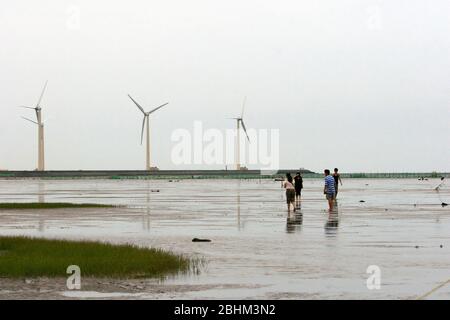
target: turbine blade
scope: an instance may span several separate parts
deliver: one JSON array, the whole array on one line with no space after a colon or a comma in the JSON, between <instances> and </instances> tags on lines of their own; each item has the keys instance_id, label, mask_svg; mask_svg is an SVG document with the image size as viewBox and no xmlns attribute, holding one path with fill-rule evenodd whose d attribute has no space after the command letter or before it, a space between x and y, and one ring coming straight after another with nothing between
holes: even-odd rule
<instances>
[{"instance_id":1,"label":"turbine blade","mask_svg":"<svg viewBox=\"0 0 450 320\"><path fill-rule=\"evenodd\" d=\"M245 95L242 107L241 118L242 119L243 118L245 106L247 97Z\"/></svg>"},{"instance_id":2,"label":"turbine blade","mask_svg":"<svg viewBox=\"0 0 450 320\"><path fill-rule=\"evenodd\" d=\"M241 120L242 127L246 135L249 142L250 142L249 136L248 136L246 128L243 120L241 118L240 122Z\"/></svg>"},{"instance_id":3,"label":"turbine blade","mask_svg":"<svg viewBox=\"0 0 450 320\"><path fill-rule=\"evenodd\" d=\"M20 108L32 109L32 110L36 109L34 107L24 106L17 106Z\"/></svg>"},{"instance_id":4,"label":"turbine blade","mask_svg":"<svg viewBox=\"0 0 450 320\"><path fill-rule=\"evenodd\" d=\"M145 112L143 108L128 94L129 97L136 105L142 112L143 113L145 114Z\"/></svg>"},{"instance_id":5,"label":"turbine blade","mask_svg":"<svg viewBox=\"0 0 450 320\"><path fill-rule=\"evenodd\" d=\"M169 102L165 103L156 108L155 108L148 112L148 114L150 114L154 112L168 104L168 103Z\"/></svg>"},{"instance_id":6,"label":"turbine blade","mask_svg":"<svg viewBox=\"0 0 450 320\"><path fill-rule=\"evenodd\" d=\"M147 118L147 115L145 115L143 121L142 125L141 138L141 146L143 142L144 130L145 126L145 122Z\"/></svg>"},{"instance_id":7,"label":"turbine blade","mask_svg":"<svg viewBox=\"0 0 450 320\"><path fill-rule=\"evenodd\" d=\"M42 91L39 99L36 105L36 109L37 108L39 107L43 96L47 86L48 81L48 79L45 83L44 87Z\"/></svg>"},{"instance_id":8,"label":"turbine blade","mask_svg":"<svg viewBox=\"0 0 450 320\"><path fill-rule=\"evenodd\" d=\"M25 117L22 117L22 118L35 124L38 125L38 123L32 120Z\"/></svg>"}]
</instances>

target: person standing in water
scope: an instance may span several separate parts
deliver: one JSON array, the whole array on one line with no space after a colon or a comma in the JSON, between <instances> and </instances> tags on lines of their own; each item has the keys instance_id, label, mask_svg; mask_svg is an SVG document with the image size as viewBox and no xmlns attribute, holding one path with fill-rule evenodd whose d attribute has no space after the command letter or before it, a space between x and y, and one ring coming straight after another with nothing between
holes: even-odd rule
<instances>
[{"instance_id":1,"label":"person standing in water","mask_svg":"<svg viewBox=\"0 0 450 320\"><path fill-rule=\"evenodd\" d=\"M330 170L325 168L324 172L325 178L324 183L325 181L324 189L324 193L326 196L327 201L328 200L329 209L330 213L333 209L333 204L335 197L335 182L334 178L330 174Z\"/></svg>"},{"instance_id":2,"label":"person standing in water","mask_svg":"<svg viewBox=\"0 0 450 320\"><path fill-rule=\"evenodd\" d=\"M338 191L338 187L339 183L340 183L342 187L342 181L340 177L340 174L338 172L338 168L334 168L333 179L334 177L335 185L335 198L337 198Z\"/></svg>"},{"instance_id":3,"label":"person standing in water","mask_svg":"<svg viewBox=\"0 0 450 320\"><path fill-rule=\"evenodd\" d=\"M286 180L283 182L283 186L286 190L286 198L288 210L288 213L291 213L290 212L291 202L292 204L294 209L293 210L295 213L295 188L293 183L293 179L290 173L287 173L286 176Z\"/></svg>"},{"instance_id":4,"label":"person standing in water","mask_svg":"<svg viewBox=\"0 0 450 320\"><path fill-rule=\"evenodd\" d=\"M296 200L299 201L301 200L301 191L303 188L303 179L300 172L297 172L296 176L294 177L295 185L295 192Z\"/></svg>"}]
</instances>

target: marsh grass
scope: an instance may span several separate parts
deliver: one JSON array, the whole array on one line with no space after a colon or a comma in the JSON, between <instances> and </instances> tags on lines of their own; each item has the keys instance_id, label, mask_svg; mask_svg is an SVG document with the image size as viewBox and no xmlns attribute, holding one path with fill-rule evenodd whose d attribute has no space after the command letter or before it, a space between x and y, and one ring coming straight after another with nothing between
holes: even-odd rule
<instances>
[{"instance_id":1,"label":"marsh grass","mask_svg":"<svg viewBox=\"0 0 450 320\"><path fill-rule=\"evenodd\" d=\"M84 203L80 204L72 203L39 203L31 202L29 203L0 203L0 210L5 209L19 210L22 209L47 209L70 208L106 208L117 207L117 206L101 204L96 204Z\"/></svg>"},{"instance_id":2,"label":"marsh grass","mask_svg":"<svg viewBox=\"0 0 450 320\"><path fill-rule=\"evenodd\" d=\"M163 278L167 276L187 272L192 268L191 259L158 249L141 248L131 245L115 245L106 243L82 241L52 240L23 237L0 237L0 277L16 278L25 277L67 277L66 271L68 266L75 265L80 267L82 276L93 277L132 278L147 278L152 277Z\"/></svg>"}]
</instances>

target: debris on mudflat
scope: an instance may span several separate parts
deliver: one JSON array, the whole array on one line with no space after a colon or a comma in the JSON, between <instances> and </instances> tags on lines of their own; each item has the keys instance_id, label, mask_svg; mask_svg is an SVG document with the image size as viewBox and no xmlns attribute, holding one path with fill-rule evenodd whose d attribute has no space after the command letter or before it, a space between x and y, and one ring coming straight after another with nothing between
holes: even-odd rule
<instances>
[{"instance_id":1,"label":"debris on mudflat","mask_svg":"<svg viewBox=\"0 0 450 320\"><path fill-rule=\"evenodd\" d=\"M154 192L160 192L160 190L158 189L152 189L149 191Z\"/></svg>"},{"instance_id":2,"label":"debris on mudflat","mask_svg":"<svg viewBox=\"0 0 450 320\"><path fill-rule=\"evenodd\" d=\"M193 241L191 242L211 242L211 240L209 239L205 239L195 238L191 240Z\"/></svg>"},{"instance_id":3,"label":"debris on mudflat","mask_svg":"<svg viewBox=\"0 0 450 320\"><path fill-rule=\"evenodd\" d=\"M362 203L366 202L363 200L358 201L361 203Z\"/></svg>"}]
</instances>

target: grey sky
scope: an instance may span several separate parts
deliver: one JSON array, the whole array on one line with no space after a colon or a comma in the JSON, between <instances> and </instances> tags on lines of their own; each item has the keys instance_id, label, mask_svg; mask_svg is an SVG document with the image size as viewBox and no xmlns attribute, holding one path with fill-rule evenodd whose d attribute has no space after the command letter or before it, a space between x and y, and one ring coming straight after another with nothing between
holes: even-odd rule
<instances>
[{"instance_id":1,"label":"grey sky","mask_svg":"<svg viewBox=\"0 0 450 320\"><path fill-rule=\"evenodd\" d=\"M42 103L46 127L46 169L144 169L146 152L140 144L141 114L126 96L128 92L149 109L169 100L169 105L151 117L153 162L162 169L178 168L171 162L171 133L178 128L192 129L194 120L202 120L205 128L233 128L235 123L226 119L239 113L243 97L247 95L246 125L253 128L280 128L280 167L304 167L318 171L326 167L338 166L344 171L450 171L450 19L450 2L446 0L422 1L407 0L375 1L364 0L282 1L210 1L17 1L4 3L0 12L0 82L1 86L0 169L32 169L36 168L37 132L33 125L21 119L21 115L33 117L32 111L17 109L20 104L35 104L45 80L50 80ZM78 29L76 15L79 10L80 16Z\"/></svg>"}]
</instances>

